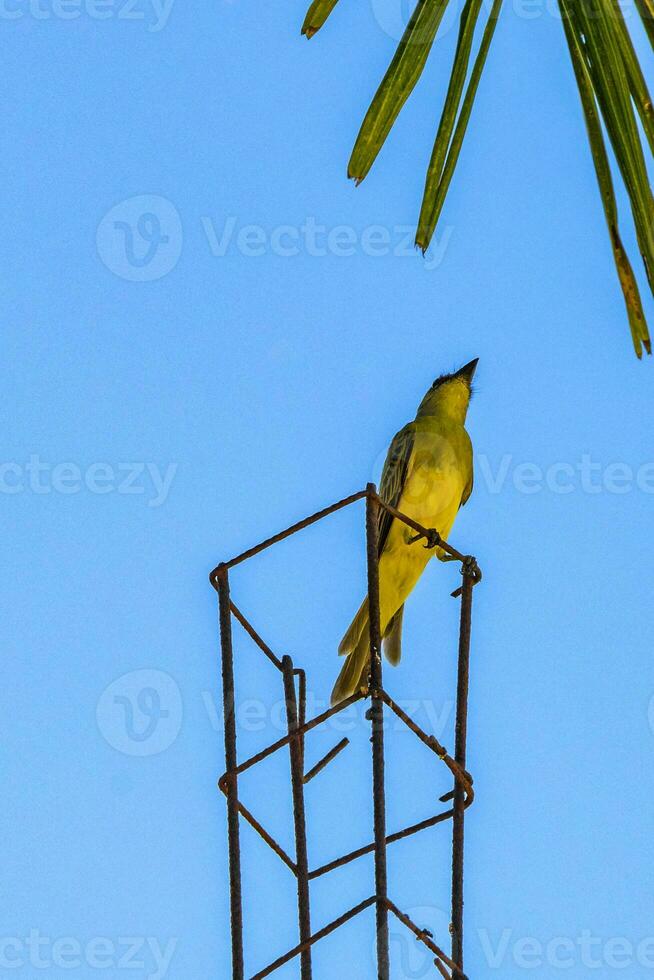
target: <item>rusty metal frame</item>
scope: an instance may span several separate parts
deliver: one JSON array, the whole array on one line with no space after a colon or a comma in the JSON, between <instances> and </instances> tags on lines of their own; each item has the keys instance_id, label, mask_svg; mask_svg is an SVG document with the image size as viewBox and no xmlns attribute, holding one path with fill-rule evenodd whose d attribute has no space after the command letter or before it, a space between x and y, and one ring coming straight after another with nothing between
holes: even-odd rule
<instances>
[{"instance_id":1,"label":"rusty metal frame","mask_svg":"<svg viewBox=\"0 0 654 980\"><path fill-rule=\"evenodd\" d=\"M241 874L240 819L244 818L296 877L299 944L249 979L262 980L299 956L301 980L312 980L312 947L318 942L369 908L376 908L377 980L390 980L388 914L393 914L434 956L434 966L446 980L466 980L463 970L463 893L465 812L474 800L473 781L466 769L469 670L473 587L482 579L475 558L458 552L433 529L426 528L382 501L374 485L335 503L217 567L210 573L210 581L219 596L226 772L217 782L227 801L232 962L232 980L245 980ZM287 656L278 658L230 598L229 570L301 530L360 500L365 500L371 659L369 688L307 721L306 716L306 674ZM451 595L461 598L456 711L456 744L453 758L433 735L428 735L396 704L383 688L379 604L378 519L381 508L416 532L412 544L424 539L428 548L438 547L450 560L461 562L462 586ZM369 697L372 704L365 717L371 722L373 778L374 841L311 871L308 858L304 787L350 743L344 738L309 771L305 772L304 736L356 702ZM386 855L388 845L451 819L453 825L451 955L445 953L426 930L421 929L388 898ZM451 807L419 823L390 834L386 831L384 735L384 708L394 713L449 769L453 777L453 790L441 797L441 803L453 802ZM282 677L286 708L287 734L244 762L238 763L232 636L232 619L236 620ZM239 799L238 777L288 745L295 838L295 859L291 858ZM369 853L374 853L375 894L315 933L311 925L310 882Z\"/></svg>"}]
</instances>

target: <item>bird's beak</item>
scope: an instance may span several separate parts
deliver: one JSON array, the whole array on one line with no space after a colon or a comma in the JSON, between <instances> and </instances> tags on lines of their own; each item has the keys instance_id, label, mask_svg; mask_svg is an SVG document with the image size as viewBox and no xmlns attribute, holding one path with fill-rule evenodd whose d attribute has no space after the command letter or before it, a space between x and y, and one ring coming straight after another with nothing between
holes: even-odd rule
<instances>
[{"instance_id":1,"label":"bird's beak","mask_svg":"<svg viewBox=\"0 0 654 980\"><path fill-rule=\"evenodd\" d=\"M463 367L457 372L457 375L462 377L469 384L471 384L478 364L479 358L475 358Z\"/></svg>"}]
</instances>

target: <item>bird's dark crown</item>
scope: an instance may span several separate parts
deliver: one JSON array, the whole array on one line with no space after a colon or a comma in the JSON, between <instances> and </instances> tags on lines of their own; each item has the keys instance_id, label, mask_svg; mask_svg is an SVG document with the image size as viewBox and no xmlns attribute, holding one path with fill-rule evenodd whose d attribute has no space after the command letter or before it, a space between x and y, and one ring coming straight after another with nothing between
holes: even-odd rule
<instances>
[{"instance_id":1,"label":"bird's dark crown","mask_svg":"<svg viewBox=\"0 0 654 980\"><path fill-rule=\"evenodd\" d=\"M457 375L457 371L449 373L445 373L441 375L435 379L432 385L432 390L437 388L443 384L454 379Z\"/></svg>"},{"instance_id":2,"label":"bird's dark crown","mask_svg":"<svg viewBox=\"0 0 654 980\"><path fill-rule=\"evenodd\" d=\"M477 359L461 368L450 373L443 374L436 378L432 386L432 391L451 381L458 380L466 384L469 388L471 398L473 393L472 379L474 375L477 363Z\"/></svg>"}]
</instances>

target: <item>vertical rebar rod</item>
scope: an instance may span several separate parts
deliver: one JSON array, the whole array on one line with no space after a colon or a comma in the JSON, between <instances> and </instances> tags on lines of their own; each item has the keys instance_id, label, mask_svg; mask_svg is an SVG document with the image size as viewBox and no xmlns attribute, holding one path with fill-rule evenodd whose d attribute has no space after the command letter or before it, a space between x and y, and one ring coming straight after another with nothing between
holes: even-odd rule
<instances>
[{"instance_id":1,"label":"vertical rebar rod","mask_svg":"<svg viewBox=\"0 0 654 980\"><path fill-rule=\"evenodd\" d=\"M471 636L472 597L475 578L468 565L463 564L463 584L461 592L461 602L458 665L455 760L462 769L466 769L470 646ZM464 855L465 792L457 781L454 793L452 888L452 960L463 970L464 938L463 906ZM461 980L463 973L456 970L453 975L453 980Z\"/></svg>"},{"instance_id":2,"label":"vertical rebar rod","mask_svg":"<svg viewBox=\"0 0 654 980\"><path fill-rule=\"evenodd\" d=\"M388 892L387 879L384 734L383 700L378 696L382 686L379 568L379 508L374 484L368 484L366 504L367 569L368 587L370 652L370 680L372 695L370 714L372 725L373 800L375 851L375 873L378 980L390 980L388 918Z\"/></svg>"},{"instance_id":3,"label":"vertical rebar rod","mask_svg":"<svg viewBox=\"0 0 654 980\"><path fill-rule=\"evenodd\" d=\"M300 944L306 944L311 938L310 892L304 790L304 761L303 740L298 737L290 740L289 744L296 851L298 914ZM282 662L287 718L289 734L300 727L292 658L284 655ZM312 951L310 946L300 954L301 980L312 980ZM299 714L304 714L304 703ZM301 689L301 699L305 698Z\"/></svg>"},{"instance_id":4,"label":"vertical rebar rod","mask_svg":"<svg viewBox=\"0 0 654 980\"><path fill-rule=\"evenodd\" d=\"M236 728L234 677L229 580L227 569L220 565L217 574L221 646L226 771L228 775L227 796L231 930L232 946L232 980L244 980L243 931L238 793Z\"/></svg>"}]
</instances>

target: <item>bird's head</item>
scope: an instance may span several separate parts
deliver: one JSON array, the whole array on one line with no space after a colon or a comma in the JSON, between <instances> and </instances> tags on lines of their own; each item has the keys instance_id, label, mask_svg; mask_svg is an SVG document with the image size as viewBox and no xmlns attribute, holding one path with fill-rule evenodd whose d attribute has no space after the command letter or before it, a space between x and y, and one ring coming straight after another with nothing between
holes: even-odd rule
<instances>
[{"instance_id":1,"label":"bird's head","mask_svg":"<svg viewBox=\"0 0 654 980\"><path fill-rule=\"evenodd\" d=\"M472 382L479 359L475 358L457 371L437 378L423 399L418 412L418 416L424 416L442 414L450 415L462 424L465 420L472 392Z\"/></svg>"}]
</instances>

